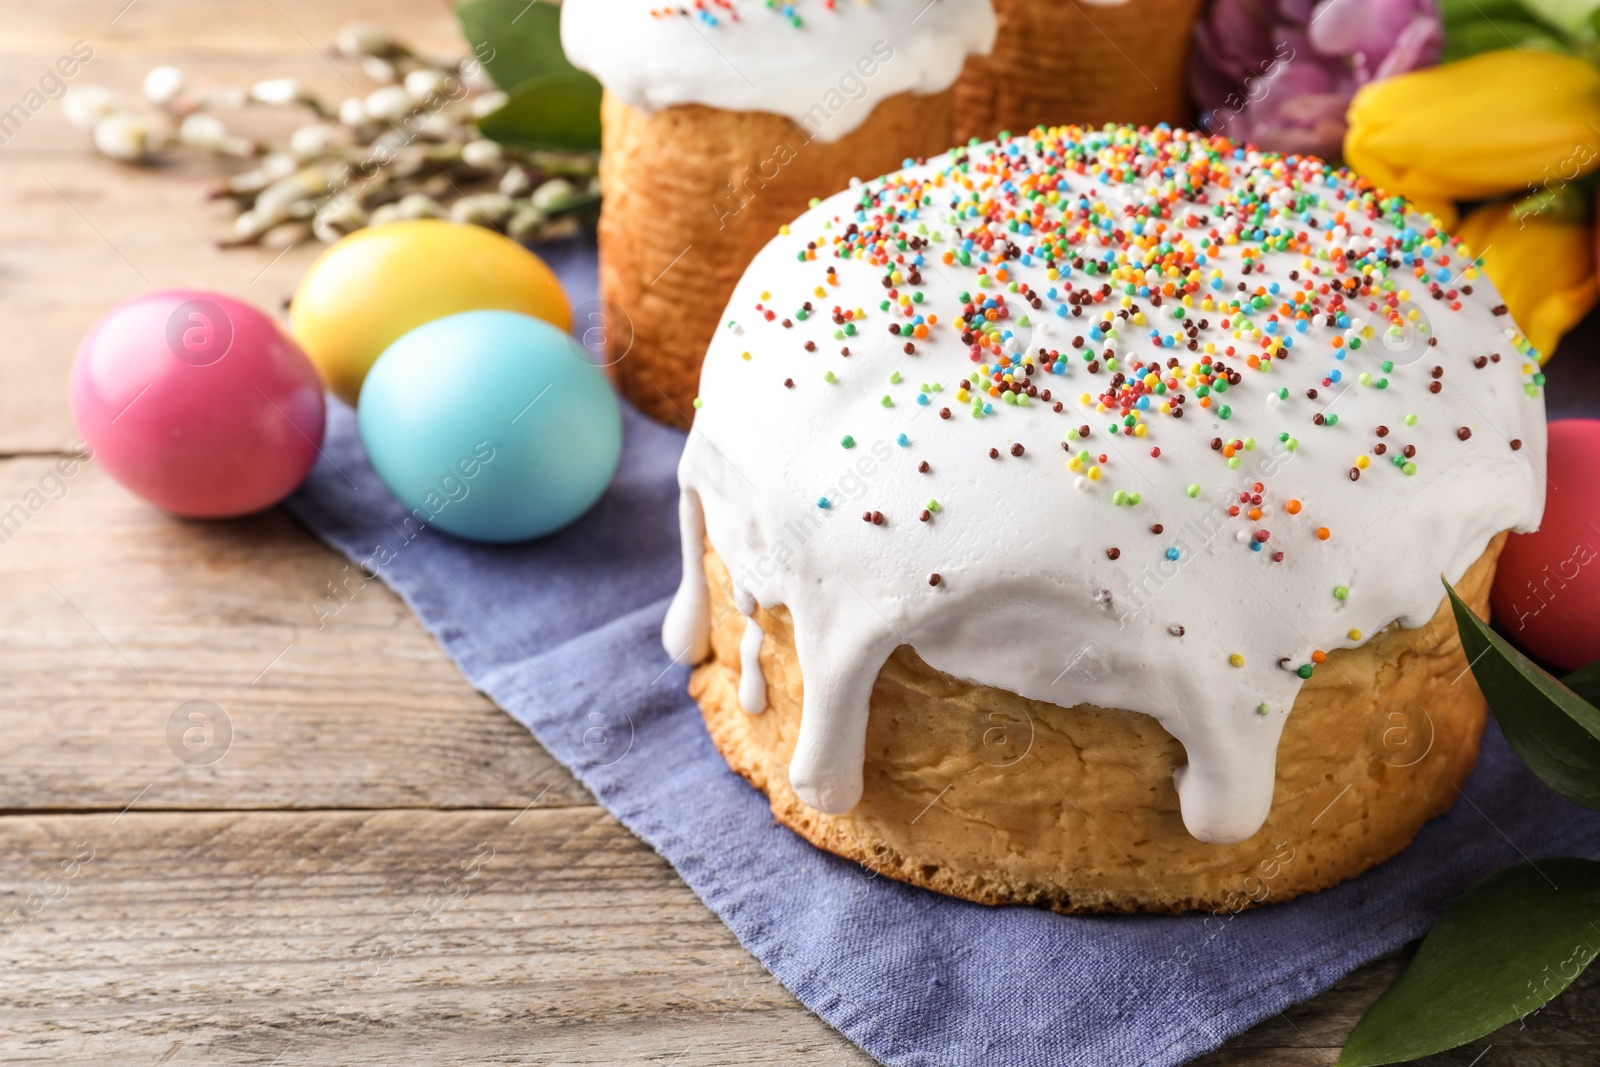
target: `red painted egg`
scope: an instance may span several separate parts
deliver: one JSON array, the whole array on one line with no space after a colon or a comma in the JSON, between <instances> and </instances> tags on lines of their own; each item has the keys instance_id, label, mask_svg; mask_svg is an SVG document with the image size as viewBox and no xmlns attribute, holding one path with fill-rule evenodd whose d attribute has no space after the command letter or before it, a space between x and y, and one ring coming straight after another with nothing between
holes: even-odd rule
<instances>
[{"instance_id":1,"label":"red painted egg","mask_svg":"<svg viewBox=\"0 0 1600 1067\"><path fill-rule=\"evenodd\" d=\"M113 308L85 337L73 366L69 395L73 417L97 463L132 492L176 515L205 518L238 516L271 506L293 491L315 462L324 431L325 403L322 384L308 358L263 312L225 295L195 290L169 290L143 295Z\"/></svg>"},{"instance_id":2,"label":"red painted egg","mask_svg":"<svg viewBox=\"0 0 1600 1067\"><path fill-rule=\"evenodd\" d=\"M1600 659L1600 420L1572 419L1549 424L1547 503L1540 529L1532 534L1512 534L1501 557L1492 594L1492 610L1497 625L1518 647L1566 672Z\"/></svg>"}]
</instances>

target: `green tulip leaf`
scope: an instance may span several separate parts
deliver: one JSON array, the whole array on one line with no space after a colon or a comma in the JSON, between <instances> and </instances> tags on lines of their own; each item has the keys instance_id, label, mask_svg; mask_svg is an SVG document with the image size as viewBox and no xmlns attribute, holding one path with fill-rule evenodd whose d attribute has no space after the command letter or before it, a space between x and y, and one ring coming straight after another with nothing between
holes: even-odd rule
<instances>
[{"instance_id":1,"label":"green tulip leaf","mask_svg":"<svg viewBox=\"0 0 1600 1067\"><path fill-rule=\"evenodd\" d=\"M1452 901L1424 939L1409 966L1358 1021L1335 1067L1369 1067L1406 1061L1463 1045L1529 1014L1566 989L1600 952L1600 862L1573 858L1554 858L1513 866L1490 875Z\"/></svg>"},{"instance_id":2,"label":"green tulip leaf","mask_svg":"<svg viewBox=\"0 0 1600 1067\"><path fill-rule=\"evenodd\" d=\"M1530 218L1537 218L1574 223L1586 222L1591 218L1595 201L1596 187L1594 182L1586 177L1575 181L1565 182L1554 188L1547 187L1516 201L1512 206L1512 217L1520 222Z\"/></svg>"},{"instance_id":3,"label":"green tulip leaf","mask_svg":"<svg viewBox=\"0 0 1600 1067\"><path fill-rule=\"evenodd\" d=\"M462 32L474 54L484 65L497 86L509 93L534 79L575 70L564 54L559 35L560 6L540 0L466 0L456 5L455 12Z\"/></svg>"},{"instance_id":4,"label":"green tulip leaf","mask_svg":"<svg viewBox=\"0 0 1600 1067\"><path fill-rule=\"evenodd\" d=\"M1568 798L1587 807L1600 811L1600 711L1527 659L1479 619L1446 582L1463 648L1473 673L1511 747L1546 784Z\"/></svg>"},{"instance_id":5,"label":"green tulip leaf","mask_svg":"<svg viewBox=\"0 0 1600 1067\"><path fill-rule=\"evenodd\" d=\"M1439 0L1440 17L1447 37L1454 30L1471 24L1492 21L1539 23L1539 17L1521 0ZM1501 46L1506 47L1503 40Z\"/></svg>"},{"instance_id":6,"label":"green tulip leaf","mask_svg":"<svg viewBox=\"0 0 1600 1067\"><path fill-rule=\"evenodd\" d=\"M1446 22L1443 62L1452 62L1479 54L1511 48L1541 48L1552 51L1568 51L1571 45L1557 32L1539 22L1525 16L1521 18L1476 18L1458 23Z\"/></svg>"},{"instance_id":7,"label":"green tulip leaf","mask_svg":"<svg viewBox=\"0 0 1600 1067\"><path fill-rule=\"evenodd\" d=\"M1512 47L1523 48L1540 48L1552 51L1567 51L1567 44L1549 29L1535 22L1518 20L1484 20L1448 30L1442 62L1448 63L1483 53L1497 51Z\"/></svg>"},{"instance_id":8,"label":"green tulip leaf","mask_svg":"<svg viewBox=\"0 0 1600 1067\"><path fill-rule=\"evenodd\" d=\"M1532 20L1531 12L1518 0L1439 0L1440 16L1447 28L1486 19Z\"/></svg>"},{"instance_id":9,"label":"green tulip leaf","mask_svg":"<svg viewBox=\"0 0 1600 1067\"><path fill-rule=\"evenodd\" d=\"M599 149L601 87L593 78L575 70L542 76L525 83L512 93L507 103L479 121L478 128L484 136L506 145L539 150L589 151Z\"/></svg>"},{"instance_id":10,"label":"green tulip leaf","mask_svg":"<svg viewBox=\"0 0 1600 1067\"><path fill-rule=\"evenodd\" d=\"M1600 660L1565 676L1561 680L1565 686L1591 705L1600 706Z\"/></svg>"},{"instance_id":11,"label":"green tulip leaf","mask_svg":"<svg viewBox=\"0 0 1600 1067\"><path fill-rule=\"evenodd\" d=\"M1571 35L1578 35L1589 25L1591 17L1600 5L1593 0L1522 0L1525 7L1537 18Z\"/></svg>"}]
</instances>

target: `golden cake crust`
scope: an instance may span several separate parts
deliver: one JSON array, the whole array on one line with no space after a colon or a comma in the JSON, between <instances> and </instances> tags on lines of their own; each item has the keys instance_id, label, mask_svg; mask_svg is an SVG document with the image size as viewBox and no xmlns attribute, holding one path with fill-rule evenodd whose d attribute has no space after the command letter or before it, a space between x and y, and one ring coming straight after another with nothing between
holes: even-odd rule
<instances>
[{"instance_id":1,"label":"golden cake crust","mask_svg":"<svg viewBox=\"0 0 1600 1067\"><path fill-rule=\"evenodd\" d=\"M1135 125L1182 124L1189 120L1185 77L1192 25L1200 12L1201 0L1129 0L1124 4L1102 5L1054 0L993 0L999 24L996 45L990 56L971 56L956 87L956 144L975 136L986 141L1005 129L1017 134L1039 125L1126 123Z\"/></svg>"},{"instance_id":2,"label":"golden cake crust","mask_svg":"<svg viewBox=\"0 0 1600 1067\"><path fill-rule=\"evenodd\" d=\"M1397 854L1427 820L1448 810L1476 761L1486 705L1468 669L1447 600L1420 629L1391 627L1354 649L1335 649L1303 686L1285 726L1278 754L1273 807L1263 828L1243 843L1223 846L1196 841L1184 828L1172 773L1185 760L1181 745L1147 714L1084 705L1066 708L953 678L928 666L907 646L895 651L878 677L870 705L862 801L846 815L824 815L801 804L787 780L801 715L802 682L788 612L780 607L755 613L765 635L759 658L768 691L769 709L754 716L741 709L738 693L743 619L732 604L729 575L709 546L705 556L712 611L711 656L691 674L690 692L700 705L711 737L731 767L768 796L777 819L815 845L860 863L872 872L976 902L1038 904L1064 912L1230 912L1331 887ZM1501 533L1455 587L1485 619Z\"/></svg>"},{"instance_id":3,"label":"golden cake crust","mask_svg":"<svg viewBox=\"0 0 1600 1067\"><path fill-rule=\"evenodd\" d=\"M738 112L685 104L646 114L607 92L602 105L603 139L600 180L604 197L599 227L601 308L598 319L577 325L605 330L610 371L624 395L647 415L685 429L691 420L702 360L735 285L756 253L813 200L845 189L852 178L870 179L899 168L905 159L934 156L952 144L953 90L931 95L901 94L883 100L861 126L833 143L813 140L790 119L766 112Z\"/></svg>"}]
</instances>

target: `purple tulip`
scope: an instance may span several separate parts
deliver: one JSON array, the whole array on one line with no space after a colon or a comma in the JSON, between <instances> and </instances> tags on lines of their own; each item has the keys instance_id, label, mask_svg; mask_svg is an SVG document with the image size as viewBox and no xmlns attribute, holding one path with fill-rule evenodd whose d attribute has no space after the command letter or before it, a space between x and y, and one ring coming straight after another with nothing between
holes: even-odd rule
<instances>
[{"instance_id":1,"label":"purple tulip","mask_svg":"<svg viewBox=\"0 0 1600 1067\"><path fill-rule=\"evenodd\" d=\"M1436 63L1443 49L1443 35L1436 0L1214 0L1194 28L1194 47L1189 66L1190 91L1201 108L1201 124L1208 130L1279 152L1316 155L1337 162L1345 131L1345 111L1356 90L1366 83Z\"/></svg>"}]
</instances>

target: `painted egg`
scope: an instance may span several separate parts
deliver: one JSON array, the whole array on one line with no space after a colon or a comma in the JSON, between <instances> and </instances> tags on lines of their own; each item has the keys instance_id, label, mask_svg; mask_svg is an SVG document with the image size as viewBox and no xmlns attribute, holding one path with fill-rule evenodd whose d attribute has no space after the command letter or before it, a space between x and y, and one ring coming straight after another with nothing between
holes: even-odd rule
<instances>
[{"instance_id":1,"label":"painted egg","mask_svg":"<svg viewBox=\"0 0 1600 1067\"><path fill-rule=\"evenodd\" d=\"M469 311L434 320L406 333L381 355L366 378L357 407L360 432L371 462L385 483L419 521L469 540L513 543L547 534L574 521L600 499L620 459L622 427L619 403L607 379L573 337L546 322L510 311Z\"/></svg>"},{"instance_id":2,"label":"painted egg","mask_svg":"<svg viewBox=\"0 0 1600 1067\"><path fill-rule=\"evenodd\" d=\"M1600 659L1600 420L1570 419L1549 424L1547 500L1539 531L1529 534L1512 534L1500 559L1492 595L1492 609L1496 624L1517 646L1566 672Z\"/></svg>"},{"instance_id":3,"label":"painted egg","mask_svg":"<svg viewBox=\"0 0 1600 1067\"><path fill-rule=\"evenodd\" d=\"M485 228L433 219L394 222L357 231L326 250L304 276L294 296L289 315L291 331L321 373L330 391L348 403L355 404L365 377L377 357L402 335L426 322L462 311L484 309L515 311L550 322L564 331L570 327L570 306L558 279L542 260L515 241Z\"/></svg>"},{"instance_id":4,"label":"painted egg","mask_svg":"<svg viewBox=\"0 0 1600 1067\"><path fill-rule=\"evenodd\" d=\"M158 507L182 516L210 518L247 514L277 503L301 482L317 457L324 430L325 399L321 380L302 350L263 312L225 295L196 290L170 290L146 294L117 306L93 327L79 347L70 377L70 404L75 423L97 462L125 487Z\"/></svg>"}]
</instances>

